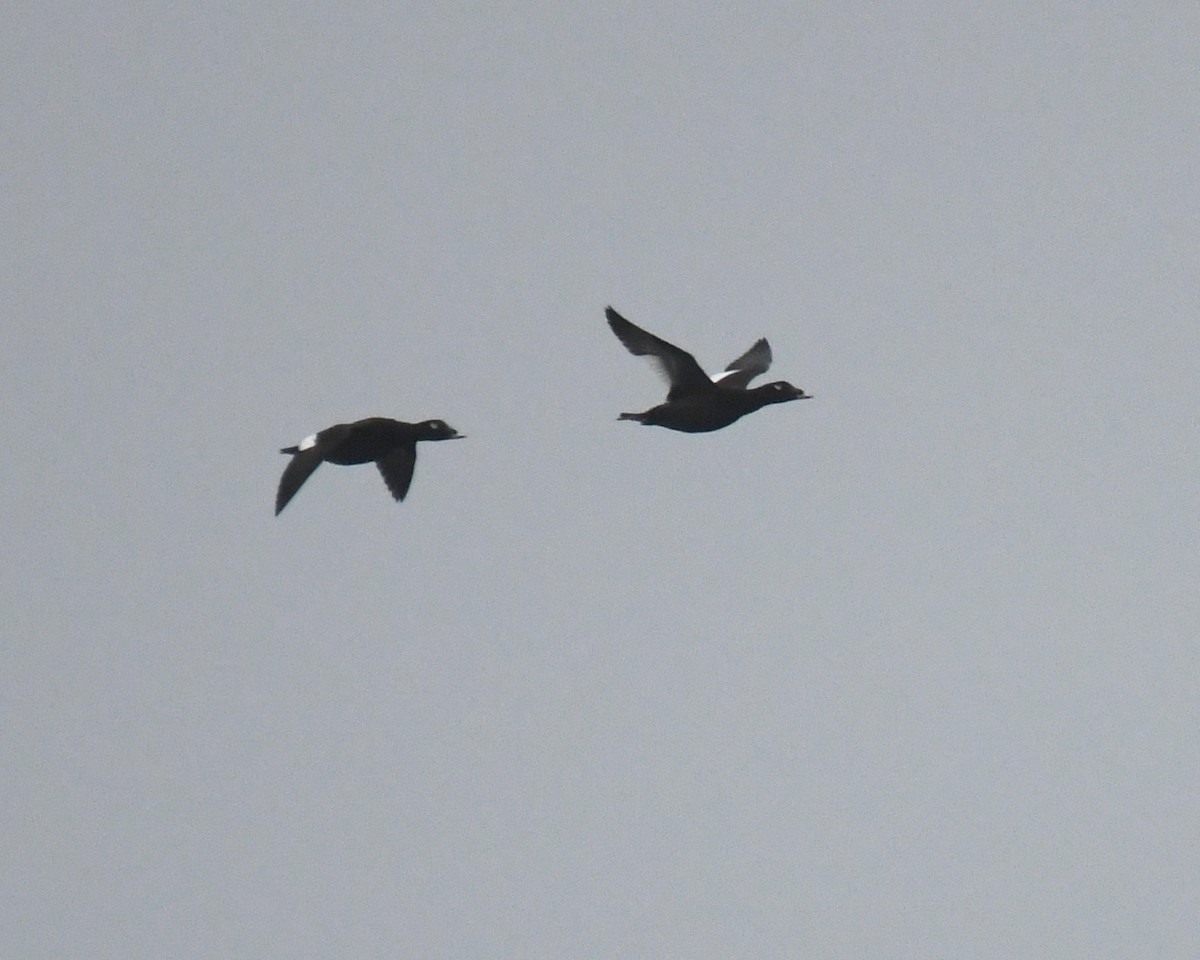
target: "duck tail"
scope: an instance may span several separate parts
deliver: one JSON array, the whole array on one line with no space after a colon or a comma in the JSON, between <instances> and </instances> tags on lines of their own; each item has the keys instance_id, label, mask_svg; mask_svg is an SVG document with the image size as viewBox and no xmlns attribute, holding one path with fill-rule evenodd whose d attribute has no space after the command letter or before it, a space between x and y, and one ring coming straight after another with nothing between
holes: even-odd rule
<instances>
[{"instance_id":1,"label":"duck tail","mask_svg":"<svg viewBox=\"0 0 1200 960\"><path fill-rule=\"evenodd\" d=\"M627 420L633 421L644 424L646 423L645 417L645 413L629 413L627 412L619 414L618 421Z\"/></svg>"},{"instance_id":2,"label":"duck tail","mask_svg":"<svg viewBox=\"0 0 1200 960\"><path fill-rule=\"evenodd\" d=\"M299 447L295 446L291 446L289 447L281 448L280 453L293 455L299 453Z\"/></svg>"}]
</instances>

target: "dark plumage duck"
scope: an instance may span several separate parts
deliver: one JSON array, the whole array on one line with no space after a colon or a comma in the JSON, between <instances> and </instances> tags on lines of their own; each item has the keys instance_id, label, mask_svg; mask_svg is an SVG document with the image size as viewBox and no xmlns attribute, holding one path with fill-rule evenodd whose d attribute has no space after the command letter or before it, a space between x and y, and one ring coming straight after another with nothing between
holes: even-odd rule
<instances>
[{"instance_id":1,"label":"dark plumage duck","mask_svg":"<svg viewBox=\"0 0 1200 960\"><path fill-rule=\"evenodd\" d=\"M283 473L277 491L275 514L279 514L321 462L350 465L374 462L396 502L403 500L410 486L415 466L417 442L456 439L464 437L442 420L430 420L417 423L409 423L381 417L373 417L350 423L334 425L307 438L298 445L282 448L281 453L293 455Z\"/></svg>"},{"instance_id":2,"label":"dark plumage duck","mask_svg":"<svg viewBox=\"0 0 1200 960\"><path fill-rule=\"evenodd\" d=\"M617 418L684 432L706 432L720 429L766 405L811 397L802 390L782 380L750 388L750 380L768 370L772 359L768 341L760 339L721 373L710 379L691 354L638 327L608 306L606 313L609 325L628 350L635 355L650 357L671 385L665 402L641 413L623 413Z\"/></svg>"}]
</instances>

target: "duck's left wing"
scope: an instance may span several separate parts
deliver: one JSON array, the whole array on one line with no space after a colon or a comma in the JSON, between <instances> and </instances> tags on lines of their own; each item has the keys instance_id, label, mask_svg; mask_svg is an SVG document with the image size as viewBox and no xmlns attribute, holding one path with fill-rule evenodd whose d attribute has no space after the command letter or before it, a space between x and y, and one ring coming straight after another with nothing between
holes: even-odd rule
<instances>
[{"instance_id":1,"label":"duck's left wing","mask_svg":"<svg viewBox=\"0 0 1200 960\"><path fill-rule=\"evenodd\" d=\"M610 306L606 308L606 316L609 324L614 333L633 355L650 357L670 384L668 400L699 390L710 390L712 381L699 365L692 354L640 328L622 316Z\"/></svg>"},{"instance_id":2,"label":"duck's left wing","mask_svg":"<svg viewBox=\"0 0 1200 960\"><path fill-rule=\"evenodd\" d=\"M402 501L406 496L414 474L416 455L416 442L399 446L385 457L375 462L390 492L396 501Z\"/></svg>"}]
</instances>

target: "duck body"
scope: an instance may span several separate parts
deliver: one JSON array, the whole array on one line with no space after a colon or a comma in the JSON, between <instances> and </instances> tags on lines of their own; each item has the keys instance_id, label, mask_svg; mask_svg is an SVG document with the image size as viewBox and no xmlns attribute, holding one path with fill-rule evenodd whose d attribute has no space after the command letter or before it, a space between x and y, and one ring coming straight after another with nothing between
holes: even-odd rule
<instances>
[{"instance_id":1,"label":"duck body","mask_svg":"<svg viewBox=\"0 0 1200 960\"><path fill-rule=\"evenodd\" d=\"M354 465L372 462L376 464L390 492L396 501L404 500L411 483L415 466L417 442L456 439L463 436L442 420L433 420L411 423L380 417L372 417L350 423L337 424L316 433L295 446L282 448L280 452L292 456L281 477L277 492L275 512L277 516L322 462L329 462L338 465Z\"/></svg>"},{"instance_id":2,"label":"duck body","mask_svg":"<svg viewBox=\"0 0 1200 960\"><path fill-rule=\"evenodd\" d=\"M669 383L667 401L640 413L623 413L617 418L689 433L709 432L724 428L742 417L767 405L812 397L801 389L785 381L778 381L751 388L749 382L768 369L772 359L769 343L762 338L715 377L709 377L691 354L634 325L609 306L605 311L610 328L632 354L649 357Z\"/></svg>"},{"instance_id":3,"label":"duck body","mask_svg":"<svg viewBox=\"0 0 1200 960\"><path fill-rule=\"evenodd\" d=\"M723 428L769 404L796 399L808 399L811 395L792 392L799 389L781 381L745 390L733 390L717 385L715 392L704 391L670 400L640 413L621 413L617 420L631 420L646 425L660 426L681 432L696 433L709 432Z\"/></svg>"}]
</instances>

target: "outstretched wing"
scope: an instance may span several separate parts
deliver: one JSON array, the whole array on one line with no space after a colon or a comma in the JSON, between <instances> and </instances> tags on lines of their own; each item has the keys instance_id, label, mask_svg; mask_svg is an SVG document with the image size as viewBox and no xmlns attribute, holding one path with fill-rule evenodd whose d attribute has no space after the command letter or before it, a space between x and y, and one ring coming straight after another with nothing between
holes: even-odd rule
<instances>
[{"instance_id":1,"label":"outstretched wing","mask_svg":"<svg viewBox=\"0 0 1200 960\"><path fill-rule=\"evenodd\" d=\"M609 324L614 333L633 355L650 357L660 372L669 381L668 401L694 392L711 389L712 382L691 354L642 329L623 317L611 307L606 307L606 315Z\"/></svg>"},{"instance_id":2,"label":"outstretched wing","mask_svg":"<svg viewBox=\"0 0 1200 960\"><path fill-rule=\"evenodd\" d=\"M401 501L405 498L413 477L416 457L416 443L400 445L386 456L375 462L390 492L396 501Z\"/></svg>"},{"instance_id":3,"label":"outstretched wing","mask_svg":"<svg viewBox=\"0 0 1200 960\"><path fill-rule=\"evenodd\" d=\"M293 454L280 479L276 498L275 515L277 516L293 497L308 478L323 461L322 454L315 445L305 449L300 449Z\"/></svg>"},{"instance_id":4,"label":"outstretched wing","mask_svg":"<svg viewBox=\"0 0 1200 960\"><path fill-rule=\"evenodd\" d=\"M772 361L772 354L767 340L763 337L742 355L730 363L723 372L712 378L714 382L725 388L746 389L753 378L767 371Z\"/></svg>"}]
</instances>

